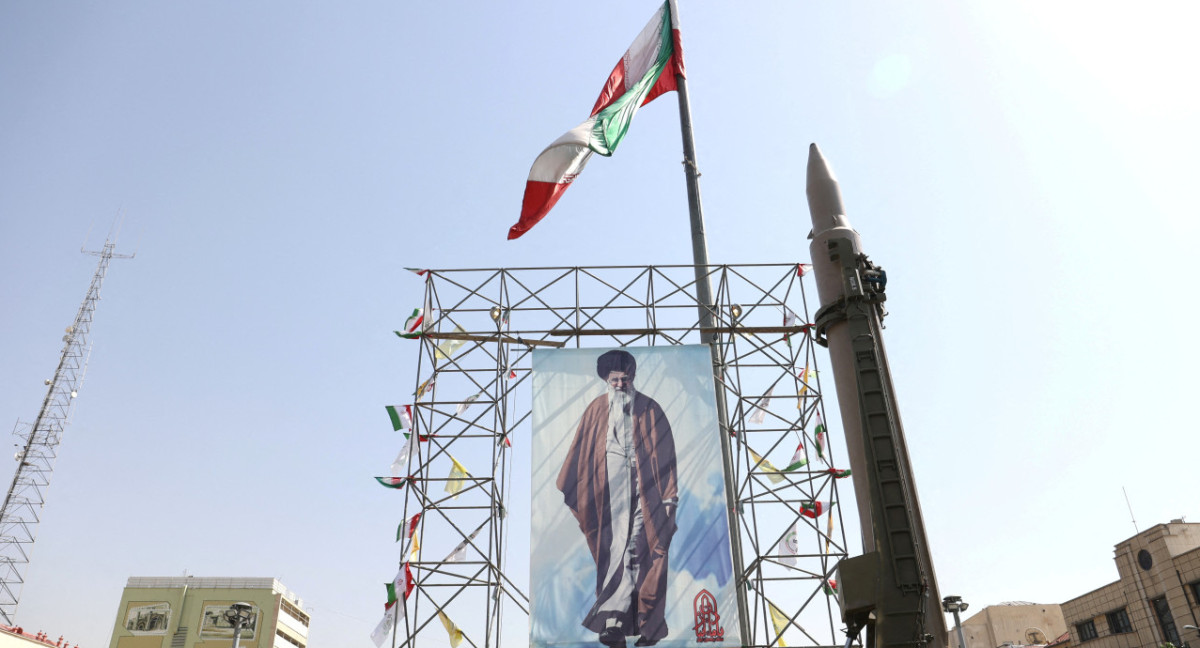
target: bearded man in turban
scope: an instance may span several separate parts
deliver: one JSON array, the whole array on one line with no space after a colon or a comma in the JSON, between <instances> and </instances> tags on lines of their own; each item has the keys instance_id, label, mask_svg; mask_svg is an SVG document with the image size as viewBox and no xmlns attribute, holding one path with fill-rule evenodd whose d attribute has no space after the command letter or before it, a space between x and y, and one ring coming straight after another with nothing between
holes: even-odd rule
<instances>
[{"instance_id":1,"label":"bearded man in turban","mask_svg":"<svg viewBox=\"0 0 1200 648\"><path fill-rule=\"evenodd\" d=\"M597 374L607 385L607 392L591 402L583 414L557 480L557 486L579 524L596 565L596 601L581 625L599 634L599 642L612 648L625 648L626 637L640 635L635 646L652 646L668 634L665 613L669 547L676 528L675 518L678 501L675 446L670 425L659 403L634 389L636 360L624 350L611 350L598 357Z\"/></svg>"}]
</instances>

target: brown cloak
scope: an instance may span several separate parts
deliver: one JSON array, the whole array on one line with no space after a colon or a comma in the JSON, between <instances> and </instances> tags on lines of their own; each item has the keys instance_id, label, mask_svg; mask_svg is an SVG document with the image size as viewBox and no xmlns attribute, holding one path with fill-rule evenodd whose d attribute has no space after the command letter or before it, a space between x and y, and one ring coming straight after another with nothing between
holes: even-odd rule
<instances>
[{"instance_id":1,"label":"brown cloak","mask_svg":"<svg viewBox=\"0 0 1200 648\"><path fill-rule=\"evenodd\" d=\"M631 410L632 430L637 462L637 483L643 519L643 532L630 540L637 542L637 554L640 558L635 604L621 621L626 635L639 634L646 639L656 641L666 636L668 631L664 618L669 545L676 528L674 507L663 506L663 501L677 498L675 445L669 423L661 407L652 399L636 391ZM608 398L606 394L598 397L585 410L557 480L557 486L578 522L597 567L597 594L598 598L610 558L611 528L606 458L608 423ZM584 626L598 633L604 630L606 619L597 615L597 606L593 607L583 622Z\"/></svg>"}]
</instances>

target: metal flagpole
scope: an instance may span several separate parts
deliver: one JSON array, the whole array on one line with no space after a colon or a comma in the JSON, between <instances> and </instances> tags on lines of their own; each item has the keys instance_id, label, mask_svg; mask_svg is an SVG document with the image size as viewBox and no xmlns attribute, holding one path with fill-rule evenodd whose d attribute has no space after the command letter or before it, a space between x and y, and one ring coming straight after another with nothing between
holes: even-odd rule
<instances>
[{"instance_id":1,"label":"metal flagpole","mask_svg":"<svg viewBox=\"0 0 1200 648\"><path fill-rule=\"evenodd\" d=\"M748 603L743 583L743 572L739 509L732 480L733 474L733 459L724 394L722 360L713 330L715 308L709 274L709 263L698 179L700 174L697 167L687 83L683 74L676 74L684 158L683 163L686 179L690 218L691 237L702 343L709 345L712 358L722 456L726 474L725 487L733 566L736 571L734 581L737 598L740 639L743 646L749 643ZM676 11L676 2L669 2L670 11ZM676 51L676 55L682 62L682 52Z\"/></svg>"}]
</instances>

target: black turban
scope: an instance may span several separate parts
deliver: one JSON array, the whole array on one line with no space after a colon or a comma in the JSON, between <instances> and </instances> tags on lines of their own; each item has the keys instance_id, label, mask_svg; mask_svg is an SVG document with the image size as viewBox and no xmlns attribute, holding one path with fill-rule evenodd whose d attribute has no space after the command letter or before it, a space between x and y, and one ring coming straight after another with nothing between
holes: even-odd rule
<instances>
[{"instance_id":1,"label":"black turban","mask_svg":"<svg viewBox=\"0 0 1200 648\"><path fill-rule=\"evenodd\" d=\"M597 374L603 380L607 380L609 375L613 371L620 371L632 376L636 373L636 362L632 354L622 350L611 350L599 356L597 363Z\"/></svg>"}]
</instances>

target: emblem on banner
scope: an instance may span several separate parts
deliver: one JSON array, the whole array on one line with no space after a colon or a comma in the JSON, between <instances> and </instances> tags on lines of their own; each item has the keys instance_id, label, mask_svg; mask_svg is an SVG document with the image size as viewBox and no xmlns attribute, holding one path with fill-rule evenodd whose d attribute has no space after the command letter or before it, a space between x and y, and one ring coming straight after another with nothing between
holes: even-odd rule
<instances>
[{"instance_id":1,"label":"emblem on banner","mask_svg":"<svg viewBox=\"0 0 1200 648\"><path fill-rule=\"evenodd\" d=\"M717 606L717 601L713 595L706 590L702 590L695 598L693 603L695 624L694 626L697 642L715 642L722 641L724 637L724 631L720 624L720 616Z\"/></svg>"}]
</instances>

